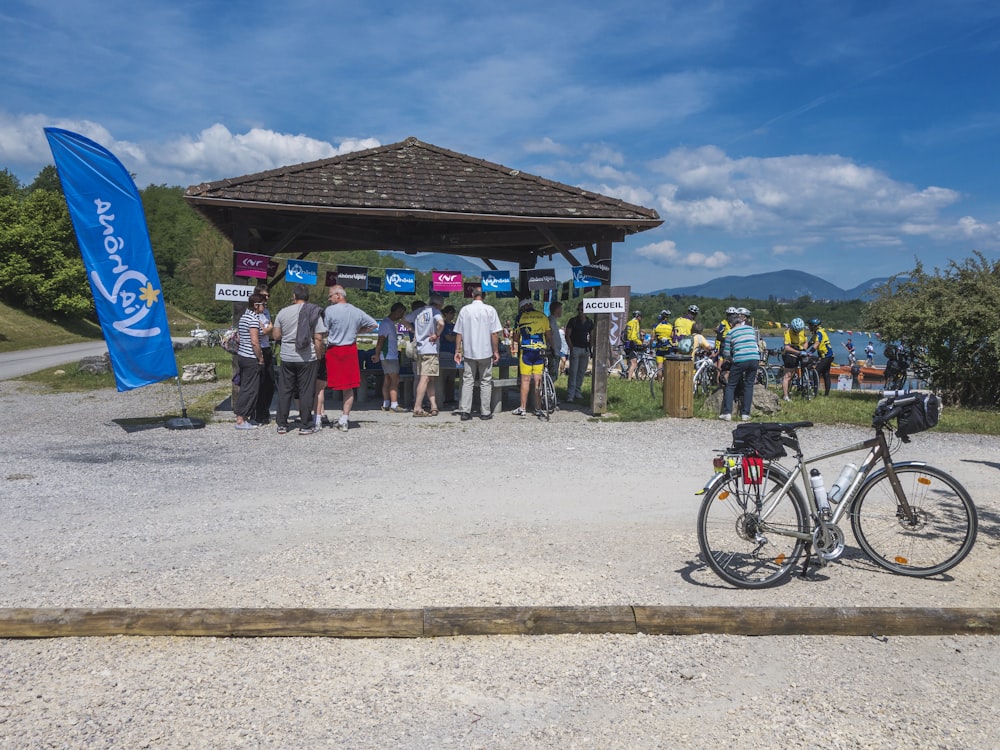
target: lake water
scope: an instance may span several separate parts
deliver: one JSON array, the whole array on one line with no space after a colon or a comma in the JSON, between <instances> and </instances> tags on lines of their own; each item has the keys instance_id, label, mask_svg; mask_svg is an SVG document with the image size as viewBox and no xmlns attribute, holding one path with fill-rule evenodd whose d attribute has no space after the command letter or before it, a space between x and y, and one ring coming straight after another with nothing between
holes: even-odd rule
<instances>
[{"instance_id":1,"label":"lake water","mask_svg":"<svg viewBox=\"0 0 1000 750\"><path fill-rule=\"evenodd\" d=\"M886 359L884 355L885 344L872 333L870 337L867 333L858 332L848 335L846 331L841 333L827 329L833 350L835 365L846 365L848 360L847 353L844 345L849 338L855 347L855 356L863 365L865 358L864 349L870 340L875 346L874 365L880 367L886 365ZM780 349L783 345L783 337L764 336L765 340L769 349Z\"/></svg>"}]
</instances>

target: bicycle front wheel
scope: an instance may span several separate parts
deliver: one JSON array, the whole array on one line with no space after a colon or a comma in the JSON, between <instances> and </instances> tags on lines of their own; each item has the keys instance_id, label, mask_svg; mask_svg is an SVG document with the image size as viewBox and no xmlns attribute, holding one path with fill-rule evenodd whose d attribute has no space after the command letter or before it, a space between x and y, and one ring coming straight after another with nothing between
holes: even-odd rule
<instances>
[{"instance_id":1,"label":"bicycle front wheel","mask_svg":"<svg viewBox=\"0 0 1000 750\"><path fill-rule=\"evenodd\" d=\"M662 377L663 373L662 368L656 370L656 372L653 377L649 379L650 396L654 399L660 399L662 403L663 385Z\"/></svg>"},{"instance_id":2,"label":"bicycle front wheel","mask_svg":"<svg viewBox=\"0 0 1000 750\"><path fill-rule=\"evenodd\" d=\"M971 551L977 534L978 521L976 509L966 490L952 477L936 468L919 463L894 465L894 470L912 513L910 520L899 503L885 468L872 476L861 488L852 508L851 523L854 536L865 554L880 566L898 574L916 577L925 577L943 573L960 563Z\"/></svg>"},{"instance_id":3,"label":"bicycle front wheel","mask_svg":"<svg viewBox=\"0 0 1000 750\"><path fill-rule=\"evenodd\" d=\"M808 518L801 492L794 484L786 491L781 491L790 474L776 463L765 464L761 484L744 483L740 466L729 470L727 474L712 485L704 498L698 516L697 534L702 558L721 579L741 588L765 588L782 582L790 576L803 552L805 538L809 534Z\"/></svg>"}]
</instances>

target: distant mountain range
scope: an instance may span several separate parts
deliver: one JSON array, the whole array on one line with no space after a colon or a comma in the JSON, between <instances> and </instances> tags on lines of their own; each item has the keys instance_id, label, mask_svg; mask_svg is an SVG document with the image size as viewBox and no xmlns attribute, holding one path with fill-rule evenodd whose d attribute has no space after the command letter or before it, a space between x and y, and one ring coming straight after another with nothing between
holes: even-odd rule
<instances>
[{"instance_id":1,"label":"distant mountain range","mask_svg":"<svg viewBox=\"0 0 1000 750\"><path fill-rule=\"evenodd\" d=\"M851 289L843 289L821 278L805 272L788 269L778 271L742 276L726 276L695 286L662 289L648 294L658 294L705 297L723 299L731 297L766 300L772 297L780 300L797 299L804 296L817 300L839 301L872 298L874 289L886 282L889 278L873 278Z\"/></svg>"}]
</instances>

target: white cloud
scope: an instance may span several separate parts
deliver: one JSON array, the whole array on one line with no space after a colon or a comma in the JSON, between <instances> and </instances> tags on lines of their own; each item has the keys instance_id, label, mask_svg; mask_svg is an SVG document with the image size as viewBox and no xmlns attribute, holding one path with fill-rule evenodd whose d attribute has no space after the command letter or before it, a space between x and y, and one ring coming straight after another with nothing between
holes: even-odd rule
<instances>
[{"instance_id":1,"label":"white cloud","mask_svg":"<svg viewBox=\"0 0 1000 750\"><path fill-rule=\"evenodd\" d=\"M675 242L667 240L640 247L636 250L637 254L652 261L657 265L670 266L684 266L696 268L717 269L725 267L733 260L731 256L720 251L707 254L699 252L683 253L678 250Z\"/></svg>"},{"instance_id":2,"label":"white cloud","mask_svg":"<svg viewBox=\"0 0 1000 750\"><path fill-rule=\"evenodd\" d=\"M0 164L20 166L33 171L28 180L44 166L52 163L52 156L44 136L43 127L54 126L77 132L95 141L116 155L129 170L136 174L136 182L141 187L151 184L187 185L262 171L288 165L317 160L381 145L375 138L345 138L337 145L303 135L287 134L255 127L244 133L234 133L218 122L194 136L185 136L163 143L140 144L118 140L102 125L84 120L73 121L36 114L15 117L0 112Z\"/></svg>"},{"instance_id":3,"label":"white cloud","mask_svg":"<svg viewBox=\"0 0 1000 750\"><path fill-rule=\"evenodd\" d=\"M764 158L732 158L714 145L695 149L679 148L653 163L651 168L667 177L667 183L660 188L657 204L669 226L678 227L764 233L826 230L839 235L847 228L909 233L915 225L941 225L940 212L961 198L955 190L933 186L921 189L895 180L879 170L836 155L800 155Z\"/></svg>"}]
</instances>

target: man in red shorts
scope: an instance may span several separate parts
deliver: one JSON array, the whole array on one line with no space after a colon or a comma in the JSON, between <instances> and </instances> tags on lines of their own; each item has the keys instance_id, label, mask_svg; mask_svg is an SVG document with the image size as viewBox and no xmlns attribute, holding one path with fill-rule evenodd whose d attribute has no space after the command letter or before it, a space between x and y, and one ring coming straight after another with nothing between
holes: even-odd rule
<instances>
[{"instance_id":1,"label":"man in red shorts","mask_svg":"<svg viewBox=\"0 0 1000 750\"><path fill-rule=\"evenodd\" d=\"M349 429L349 418L354 400L354 389L359 387L361 383L360 368L356 341L358 333L374 331L378 326L377 321L366 313L347 302L346 290L341 285L333 285L329 291L329 299L331 303L324 312L324 320L328 333L326 357L327 381L327 389L341 390L343 403L343 412L336 425L338 430L345 432Z\"/></svg>"}]
</instances>

